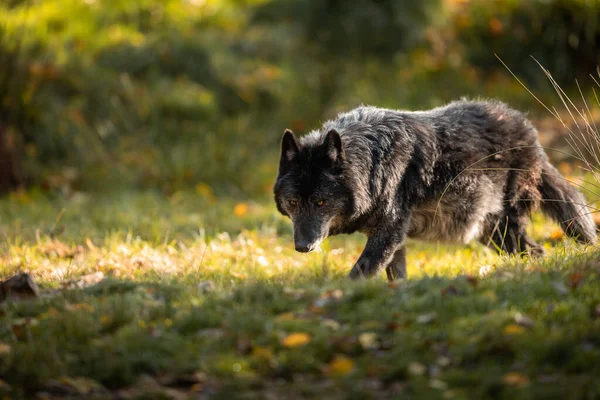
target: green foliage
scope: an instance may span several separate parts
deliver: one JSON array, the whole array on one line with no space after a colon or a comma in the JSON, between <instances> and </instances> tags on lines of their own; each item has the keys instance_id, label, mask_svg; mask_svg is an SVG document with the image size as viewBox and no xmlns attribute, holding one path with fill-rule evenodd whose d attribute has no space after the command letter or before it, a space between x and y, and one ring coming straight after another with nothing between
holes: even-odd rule
<instances>
[{"instance_id":1,"label":"green foliage","mask_svg":"<svg viewBox=\"0 0 600 400\"><path fill-rule=\"evenodd\" d=\"M571 88L576 78L586 86L591 83L589 75L595 75L600 63L600 2L593 0L531 0L525 1L511 0L499 2L495 1L475 0L454 17L458 28L458 39L464 48L470 62L487 73L506 71L493 55L496 54L518 75L530 84L533 89L547 88L547 81L539 67L529 56L535 57L558 81Z\"/></svg>"},{"instance_id":2,"label":"green foliage","mask_svg":"<svg viewBox=\"0 0 600 400\"><path fill-rule=\"evenodd\" d=\"M65 188L56 182L68 182L66 190L102 190L117 187L158 188L168 194L204 182L220 193L268 195L275 174L279 136L286 127L303 134L339 111L365 103L397 108L433 107L462 95L499 97L523 108L532 108L531 98L505 71L494 55L494 51L530 84L546 79L535 63L525 60L532 53L567 85L594 69L597 62L598 3L572 0L486 2L475 0L462 7L443 0L378 1L232 0L205 1L17 0L0 4L0 126L8 126L11 134L16 137L28 182L52 190Z\"/></svg>"},{"instance_id":3,"label":"green foliage","mask_svg":"<svg viewBox=\"0 0 600 400\"><path fill-rule=\"evenodd\" d=\"M394 55L398 52L413 48L421 41L435 9L440 7L440 0L428 0L424 1L414 0L401 1L387 0L380 1L362 0L345 1L335 0L316 1L304 0L269 2L256 13L256 20L273 24L281 21L285 24L292 25L299 34L303 45L314 49L321 58L342 57L354 60L364 57L387 58Z\"/></svg>"}]
</instances>

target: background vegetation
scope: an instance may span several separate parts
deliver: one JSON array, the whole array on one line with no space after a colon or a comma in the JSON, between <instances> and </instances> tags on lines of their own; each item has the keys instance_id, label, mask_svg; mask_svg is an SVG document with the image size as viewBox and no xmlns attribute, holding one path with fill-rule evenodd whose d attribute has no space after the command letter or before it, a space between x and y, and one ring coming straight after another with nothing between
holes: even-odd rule
<instances>
[{"instance_id":1,"label":"background vegetation","mask_svg":"<svg viewBox=\"0 0 600 400\"><path fill-rule=\"evenodd\" d=\"M553 93L545 77L530 55L539 60L571 94L578 78L588 96L600 57L600 4L595 0L461 1L456 0L354 1L202 0L119 1L105 0L10 0L0 4L0 127L3 159L2 190L13 189L20 184L37 186L45 190L104 190L108 187L158 188L167 194L202 183L221 194L259 196L268 193L274 177L279 137L286 126L302 133L314 128L322 120L361 103L407 109L431 107L463 95L497 97L530 111L540 108L496 58L495 53L543 99Z\"/></svg>"},{"instance_id":2,"label":"background vegetation","mask_svg":"<svg viewBox=\"0 0 600 400\"><path fill-rule=\"evenodd\" d=\"M597 247L585 247L566 240L558 227L536 213L529 232L550 254L542 259L499 256L480 245L459 246L408 242L408 280L388 285L379 279L351 283L345 277L365 244L361 236L326 239L320 252L302 256L293 251L290 223L277 214L270 197L277 166L280 136L286 127L303 134L337 113L363 103L406 109L430 108L462 96L499 98L531 114L553 161L564 175L583 190L595 212L598 208L600 133L598 91L600 55L600 1L591 0L3 0L0 9L0 279L28 272L39 286L38 299L13 302L0 281L0 397L29 399L342 398L433 398L588 399L600 396L600 253ZM553 85L535 60L550 70L561 89ZM503 61L545 106L539 103L503 65Z\"/></svg>"}]
</instances>

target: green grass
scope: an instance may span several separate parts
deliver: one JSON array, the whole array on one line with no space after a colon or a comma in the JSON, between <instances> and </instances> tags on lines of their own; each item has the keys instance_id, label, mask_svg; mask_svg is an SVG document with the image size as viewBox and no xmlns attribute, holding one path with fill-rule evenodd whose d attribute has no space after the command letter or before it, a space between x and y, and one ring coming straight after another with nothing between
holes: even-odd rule
<instances>
[{"instance_id":1,"label":"green grass","mask_svg":"<svg viewBox=\"0 0 600 400\"><path fill-rule=\"evenodd\" d=\"M531 234L548 248L550 254L542 259L500 257L481 246L440 246L409 243L409 280L388 285L382 278L353 283L344 278L361 252L364 238L353 236L329 238L319 252L306 255L294 253L289 223L279 217L271 204L219 200L200 187L196 193L178 193L168 198L150 192L49 199L32 193L14 195L0 202L0 277L5 278L22 271L30 272L43 290L40 300L0 304L0 393L10 398L143 398L324 398L510 398L514 399L595 398L600 394L600 248L578 246L557 234L556 226L536 215ZM98 285L80 290L63 290L61 283L99 270L108 277Z\"/></svg>"}]
</instances>

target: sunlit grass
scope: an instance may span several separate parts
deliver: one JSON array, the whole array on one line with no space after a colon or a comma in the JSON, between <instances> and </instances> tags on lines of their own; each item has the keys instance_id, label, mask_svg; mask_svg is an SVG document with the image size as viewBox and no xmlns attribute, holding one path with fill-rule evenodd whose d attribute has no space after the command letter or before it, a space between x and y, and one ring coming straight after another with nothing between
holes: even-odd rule
<instances>
[{"instance_id":1,"label":"sunlit grass","mask_svg":"<svg viewBox=\"0 0 600 400\"><path fill-rule=\"evenodd\" d=\"M199 191L167 197L150 192L49 199L36 193L20 193L0 202L2 249L0 256L0 279L28 271L41 288L41 300L0 304L3 319L0 328L0 392L14 398L30 398L43 392L68 394L74 398L109 398L116 393L136 398L192 398L201 392L217 398L258 397L308 397L347 398L350 392L359 397L483 398L494 397L532 398L533 394L573 395L566 381L587 389L575 393L600 393L595 377L600 355L596 339L600 333L599 250L566 240L556 225L536 214L529 233L549 251L547 258L503 257L477 243L469 246L408 243L408 281L388 284L383 275L370 281L354 282L345 278L364 246L365 238L357 235L329 238L317 253L300 254L293 251L290 223L278 215L272 204L218 199ZM66 289L68 283L88 274L102 272L105 281L85 289Z\"/></svg>"},{"instance_id":2,"label":"sunlit grass","mask_svg":"<svg viewBox=\"0 0 600 400\"><path fill-rule=\"evenodd\" d=\"M196 193L180 193L170 198L150 193L109 195L104 197L84 196L54 201L28 194L18 195L4 201L0 212L3 222L0 232L4 237L2 246L5 251L0 257L1 272L4 277L23 271L30 272L40 281L51 285L59 280L99 271L116 278L140 281L211 280L220 285L230 286L241 280L294 281L319 276L342 280L360 255L366 240L361 234L333 237L325 241L319 251L307 255L294 252L289 221L278 215L272 204L250 203L212 198L207 199ZM437 276L453 277L462 274L478 275L482 267L490 268L506 262L506 258L479 244L461 245L434 244L411 241L408 246L408 271L410 277ZM530 231L535 238L545 243L551 254L564 251L562 243L563 235L556 225L536 214Z\"/></svg>"}]
</instances>

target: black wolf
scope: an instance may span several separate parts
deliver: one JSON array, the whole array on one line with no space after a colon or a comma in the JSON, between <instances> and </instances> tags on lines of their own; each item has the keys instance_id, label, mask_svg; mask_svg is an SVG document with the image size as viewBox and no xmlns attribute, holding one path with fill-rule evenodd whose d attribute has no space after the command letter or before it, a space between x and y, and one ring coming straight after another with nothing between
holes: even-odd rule
<instances>
[{"instance_id":1,"label":"black wolf","mask_svg":"<svg viewBox=\"0 0 600 400\"><path fill-rule=\"evenodd\" d=\"M559 223L566 234L583 243L595 243L597 239L595 225L581 193L565 181L551 164L539 143L536 129L523 114L498 101L471 101L461 100L427 111L410 112L370 107L359 107L325 123L322 128L297 139L289 129L282 137L279 171L274 190L278 211L292 219L296 251L311 252L327 236L358 231L368 235L366 246L350 273L352 278L373 276L385 268L389 280L406 277L405 246L407 238L435 241L469 242L477 240L500 251L515 253L543 254L543 248L528 236L525 229L532 211L538 208Z\"/></svg>"}]
</instances>

